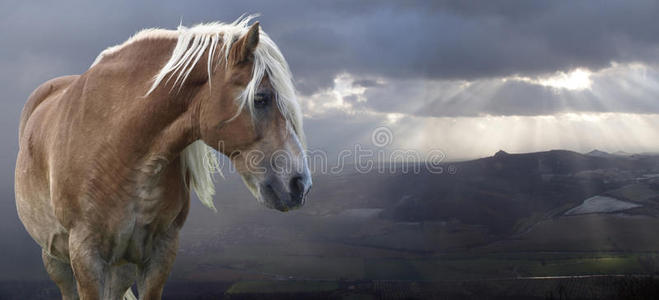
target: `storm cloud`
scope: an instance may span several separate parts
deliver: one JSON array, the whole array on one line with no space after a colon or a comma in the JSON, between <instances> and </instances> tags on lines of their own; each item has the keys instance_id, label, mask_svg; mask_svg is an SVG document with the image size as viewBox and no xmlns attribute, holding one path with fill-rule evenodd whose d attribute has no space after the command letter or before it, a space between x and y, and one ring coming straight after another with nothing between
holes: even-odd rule
<instances>
[{"instance_id":1,"label":"storm cloud","mask_svg":"<svg viewBox=\"0 0 659 300\"><path fill-rule=\"evenodd\" d=\"M215 20L231 21L244 13L262 13L261 23L279 44L300 81L299 86L304 93L311 93L321 87L327 87L335 75L346 72L359 76L382 76L396 78L432 78L469 80L513 75L535 75L580 67L596 70L606 67L612 62L645 62L654 65L659 53L659 26L654 26L659 10L659 4L653 1L509 1L498 2L462 1L276 1L244 1L239 4L214 1L158 2L154 1L91 3L83 1L44 4L16 1L7 1L0 4L3 46L0 53L3 60L29 55L68 62L61 72L82 72L102 49L122 41L141 28L152 27L175 27L180 22L186 25Z\"/></svg>"}]
</instances>

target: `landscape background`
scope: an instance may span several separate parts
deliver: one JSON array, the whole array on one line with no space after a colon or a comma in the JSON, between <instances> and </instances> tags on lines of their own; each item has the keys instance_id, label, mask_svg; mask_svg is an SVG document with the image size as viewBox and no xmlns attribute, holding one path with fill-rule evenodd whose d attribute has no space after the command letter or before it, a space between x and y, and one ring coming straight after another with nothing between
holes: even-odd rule
<instances>
[{"instance_id":1,"label":"landscape background","mask_svg":"<svg viewBox=\"0 0 659 300\"><path fill-rule=\"evenodd\" d=\"M193 201L189 219L182 232L181 246L166 294L169 299L202 297L309 296L345 297L365 295L397 299L407 297L508 298L512 297L546 299L548 295L590 298L616 297L631 285L634 292L656 293L658 286L652 276L659 272L659 241L655 237L659 222L659 154L611 154L597 150L584 154L563 150L511 155L501 150L489 158L442 164L443 172L431 172L417 163L393 163L384 168L365 173L349 164L339 174L315 174L313 190L304 209L283 213L261 207L244 188L239 177L231 173L219 183L218 214ZM0 280L0 294L13 297L41 295L46 298L58 295L55 286L49 282L38 260L39 248L28 238L13 242L22 250L23 260L3 263L13 271L5 272Z\"/></svg>"},{"instance_id":2,"label":"landscape background","mask_svg":"<svg viewBox=\"0 0 659 300\"><path fill-rule=\"evenodd\" d=\"M58 293L41 266L40 251L19 222L14 202L13 179L20 111L31 91L44 81L58 76L84 73L101 50L120 43L142 28L187 26L210 21L231 22L244 13L261 13L260 25L280 47L290 65L299 93L309 148L332 165L343 151L367 150L386 154L373 159L385 167L366 171L351 157L337 173L314 166L314 186L305 208L284 214L258 206L232 172L217 183L216 214L195 201L182 234L181 248L165 294L169 298L327 297L370 296L380 298L467 298L616 298L657 295L658 244L655 235L658 219L659 129L659 3L648 0L618 1L306 1L129 1L93 2L78 0L51 2L0 0L0 185L0 299L57 298ZM415 156L391 156L398 150Z\"/></svg>"}]
</instances>

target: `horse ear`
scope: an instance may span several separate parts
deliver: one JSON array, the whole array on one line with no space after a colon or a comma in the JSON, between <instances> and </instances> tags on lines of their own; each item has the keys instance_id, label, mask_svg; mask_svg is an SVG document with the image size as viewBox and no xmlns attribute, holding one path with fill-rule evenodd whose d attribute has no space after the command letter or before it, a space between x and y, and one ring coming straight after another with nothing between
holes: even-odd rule
<instances>
[{"instance_id":1,"label":"horse ear","mask_svg":"<svg viewBox=\"0 0 659 300\"><path fill-rule=\"evenodd\" d=\"M255 50L259 42L259 22L255 22L250 28L246 34L236 42L237 53L236 62L238 63L250 60L253 56Z\"/></svg>"}]
</instances>

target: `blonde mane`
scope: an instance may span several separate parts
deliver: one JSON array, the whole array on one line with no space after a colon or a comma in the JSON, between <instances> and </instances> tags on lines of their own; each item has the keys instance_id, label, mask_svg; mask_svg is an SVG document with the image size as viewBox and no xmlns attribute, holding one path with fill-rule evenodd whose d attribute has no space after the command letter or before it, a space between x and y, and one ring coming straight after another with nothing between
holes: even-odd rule
<instances>
[{"instance_id":1,"label":"blonde mane","mask_svg":"<svg viewBox=\"0 0 659 300\"><path fill-rule=\"evenodd\" d=\"M256 15L244 16L229 24L215 22L196 25L190 28L180 25L176 31L159 29L147 29L140 31L121 45L108 48L98 56L92 66L102 60L105 55L117 51L136 40L161 37L177 38L177 42L168 61L153 78L153 83L146 93L148 95L164 82L174 79L173 87L182 87L187 78L204 53L208 50L207 70L209 78L208 84L212 85L211 78L216 66L223 60L228 61L229 52L233 43L248 32L250 22ZM302 116L297 99L292 77L287 63L278 47L263 30L260 30L259 42L255 50L252 77L246 88L236 100L239 106L239 112L246 108L254 113L254 98L261 81L266 74L277 94L277 104L282 114L289 122L303 143ZM213 174L218 170L218 159L214 149L200 140L186 147L181 154L182 171L184 180L189 174L190 186L204 205L214 210L213 196L215 191ZM214 53L221 41L222 45L217 53Z\"/></svg>"}]
</instances>

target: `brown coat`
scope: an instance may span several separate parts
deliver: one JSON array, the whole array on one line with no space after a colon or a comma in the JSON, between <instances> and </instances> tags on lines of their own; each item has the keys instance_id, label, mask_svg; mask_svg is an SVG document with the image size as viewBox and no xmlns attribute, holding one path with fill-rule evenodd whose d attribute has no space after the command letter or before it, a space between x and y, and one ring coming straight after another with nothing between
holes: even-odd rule
<instances>
[{"instance_id":1,"label":"brown coat","mask_svg":"<svg viewBox=\"0 0 659 300\"><path fill-rule=\"evenodd\" d=\"M60 288L64 298L119 299L134 281L138 282L140 299L159 299L177 250L178 233L188 214L190 198L188 184L181 169L180 154L187 146L200 139L212 146L223 143L222 153L230 155L243 176L254 180L265 204L283 210L296 207L301 203L290 205L300 192L303 199L311 183L307 168L301 174L251 174L245 167L244 152L259 150L268 153L281 148L299 156L303 149L291 139L285 116L268 111L259 121L247 110L240 111L234 100L251 80L252 61L259 34L258 23L231 46L230 60L220 63L211 76L212 88L208 84L209 75L206 71L207 51L179 92L171 92L173 82L164 84L145 97L153 77L168 60L178 40L167 37L155 37L138 40L106 55L83 75L56 78L45 83L32 93L23 111L19 130L20 148L16 164L15 185L18 213L27 230L42 248L45 267ZM266 76L259 89L272 89ZM274 186L273 181L284 183ZM294 187L302 183L301 190Z\"/></svg>"}]
</instances>

